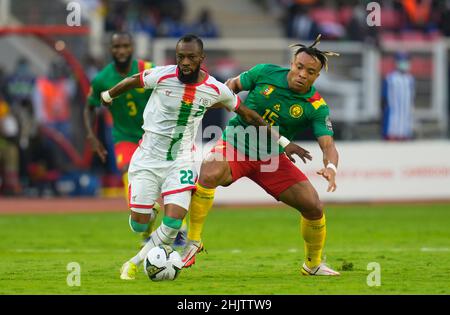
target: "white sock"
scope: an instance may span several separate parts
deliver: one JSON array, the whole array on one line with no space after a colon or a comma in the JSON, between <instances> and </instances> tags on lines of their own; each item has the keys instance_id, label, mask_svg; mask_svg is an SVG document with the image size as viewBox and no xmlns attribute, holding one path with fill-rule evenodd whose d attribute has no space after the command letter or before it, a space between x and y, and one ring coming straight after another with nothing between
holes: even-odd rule
<instances>
[{"instance_id":1,"label":"white sock","mask_svg":"<svg viewBox=\"0 0 450 315\"><path fill-rule=\"evenodd\" d=\"M150 236L150 238L146 245L141 249L137 255L133 257L130 261L136 265L139 265L145 258L150 250L154 247L156 247L162 244L171 245L174 241L179 230L180 229L174 229L165 225L166 224L162 223Z\"/></svg>"}]
</instances>

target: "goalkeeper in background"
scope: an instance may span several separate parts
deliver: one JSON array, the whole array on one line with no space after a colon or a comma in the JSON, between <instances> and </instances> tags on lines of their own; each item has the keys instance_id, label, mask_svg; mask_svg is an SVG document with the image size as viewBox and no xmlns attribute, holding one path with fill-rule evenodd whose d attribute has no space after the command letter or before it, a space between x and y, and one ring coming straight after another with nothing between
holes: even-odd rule
<instances>
[{"instance_id":1,"label":"goalkeeper in background","mask_svg":"<svg viewBox=\"0 0 450 315\"><path fill-rule=\"evenodd\" d=\"M101 70L92 81L87 103L84 110L84 122L87 132L87 137L93 150L99 157L104 164L106 160L107 151L104 146L97 137L93 129L96 115L96 108L101 107L100 94L102 91L110 89L125 78L154 67L154 65L150 62L133 58L133 39L131 34L126 32L117 32L112 35L111 42L111 53L113 61ZM128 170L131 158L144 132L142 128L143 122L143 112L152 91L141 88L137 88L129 91L116 99L113 106L109 107L113 120L112 134L117 167L120 172L121 172L125 190L125 196L128 202ZM186 225L184 221L184 227L178 235L175 245L183 246L186 232ZM149 236L153 225L149 225L147 229L142 231L143 245ZM159 210L160 206L156 203L155 210Z\"/></svg>"}]
</instances>

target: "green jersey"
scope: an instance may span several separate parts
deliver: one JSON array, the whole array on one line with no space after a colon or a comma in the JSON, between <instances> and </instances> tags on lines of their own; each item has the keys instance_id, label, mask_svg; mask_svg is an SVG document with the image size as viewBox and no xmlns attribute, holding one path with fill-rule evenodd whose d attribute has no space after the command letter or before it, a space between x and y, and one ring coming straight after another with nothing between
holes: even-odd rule
<instances>
[{"instance_id":1,"label":"green jersey","mask_svg":"<svg viewBox=\"0 0 450 315\"><path fill-rule=\"evenodd\" d=\"M152 90L147 90L143 88L137 88L121 95L113 100L112 105L108 107L113 117L113 123L112 134L114 143L124 141L136 143L140 140L144 132L142 128L143 122L143 115L144 109L151 94ZM126 76L122 76L116 69L114 63L111 63L96 75L91 84L91 90L88 99L88 105L97 107L101 106L100 96L100 92L110 89L125 78L153 67L153 63L133 59L130 71Z\"/></svg>"},{"instance_id":2,"label":"green jersey","mask_svg":"<svg viewBox=\"0 0 450 315\"><path fill-rule=\"evenodd\" d=\"M268 123L272 126L277 126L281 135L290 140L298 133L311 127L316 138L325 135L333 135L331 121L329 117L329 107L313 86L308 93L302 94L289 90L287 76L289 69L269 64L259 64L240 75L240 81L244 90L250 91L244 104L256 112ZM274 142L269 135L256 132L249 132L252 126L247 128L248 124L239 116L235 116L229 122L223 134L222 138L249 157L261 159L283 152L283 148Z\"/></svg>"}]
</instances>

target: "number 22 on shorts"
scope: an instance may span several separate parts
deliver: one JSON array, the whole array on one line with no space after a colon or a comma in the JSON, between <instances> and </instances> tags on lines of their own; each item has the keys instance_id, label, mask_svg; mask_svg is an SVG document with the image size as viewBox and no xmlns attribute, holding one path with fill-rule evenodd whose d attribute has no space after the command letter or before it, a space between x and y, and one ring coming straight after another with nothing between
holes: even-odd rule
<instances>
[{"instance_id":1,"label":"number 22 on shorts","mask_svg":"<svg viewBox=\"0 0 450 315\"><path fill-rule=\"evenodd\" d=\"M193 174L192 170L180 170L180 183L183 184L189 184L194 185L193 178Z\"/></svg>"}]
</instances>

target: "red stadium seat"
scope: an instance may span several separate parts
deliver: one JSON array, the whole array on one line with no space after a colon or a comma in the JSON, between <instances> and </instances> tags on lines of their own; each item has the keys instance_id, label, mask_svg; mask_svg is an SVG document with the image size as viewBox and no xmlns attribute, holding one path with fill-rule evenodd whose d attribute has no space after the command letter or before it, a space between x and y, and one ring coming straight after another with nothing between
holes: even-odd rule
<instances>
[{"instance_id":1,"label":"red stadium seat","mask_svg":"<svg viewBox=\"0 0 450 315\"><path fill-rule=\"evenodd\" d=\"M433 31L428 34L428 39L432 41L441 39L442 37L443 39L443 35L440 31L436 30L437 31Z\"/></svg>"},{"instance_id":2,"label":"red stadium seat","mask_svg":"<svg viewBox=\"0 0 450 315\"><path fill-rule=\"evenodd\" d=\"M397 41L399 40L399 36L396 33L392 32L381 32L380 35L380 39L382 42L389 41Z\"/></svg>"},{"instance_id":3,"label":"red stadium seat","mask_svg":"<svg viewBox=\"0 0 450 315\"><path fill-rule=\"evenodd\" d=\"M384 56L381 60L380 67L381 67L380 71L383 78L389 73L395 70L395 61L394 57L390 56Z\"/></svg>"},{"instance_id":4,"label":"red stadium seat","mask_svg":"<svg viewBox=\"0 0 450 315\"><path fill-rule=\"evenodd\" d=\"M326 22L329 23L340 23L340 21L339 16L337 11L329 8L315 8L317 9L312 9L310 13L310 16L316 23L321 24Z\"/></svg>"},{"instance_id":5,"label":"red stadium seat","mask_svg":"<svg viewBox=\"0 0 450 315\"><path fill-rule=\"evenodd\" d=\"M411 58L411 67L410 71L414 76L419 78L430 79L432 75L433 69L433 62L431 58L427 57L416 56Z\"/></svg>"},{"instance_id":6,"label":"red stadium seat","mask_svg":"<svg viewBox=\"0 0 450 315\"><path fill-rule=\"evenodd\" d=\"M404 31L406 32L402 32L400 35L401 40L406 41L426 41L427 39L427 37L425 33L420 31Z\"/></svg>"},{"instance_id":7,"label":"red stadium seat","mask_svg":"<svg viewBox=\"0 0 450 315\"><path fill-rule=\"evenodd\" d=\"M382 8L381 11L381 24L384 29L398 29L401 25L401 18L400 14L396 11L392 9L386 8Z\"/></svg>"},{"instance_id":8,"label":"red stadium seat","mask_svg":"<svg viewBox=\"0 0 450 315\"><path fill-rule=\"evenodd\" d=\"M353 8L350 6L344 6L339 10L338 14L340 22L341 23L344 25L348 25L353 16Z\"/></svg>"},{"instance_id":9,"label":"red stadium seat","mask_svg":"<svg viewBox=\"0 0 450 315\"><path fill-rule=\"evenodd\" d=\"M424 79L430 79L432 75L433 69L433 63L431 58L427 57L417 56L413 56L410 61L410 71L413 76L417 78ZM380 71L383 78L389 73L395 70L396 66L395 58L391 55L387 55L382 58L380 65Z\"/></svg>"}]
</instances>

